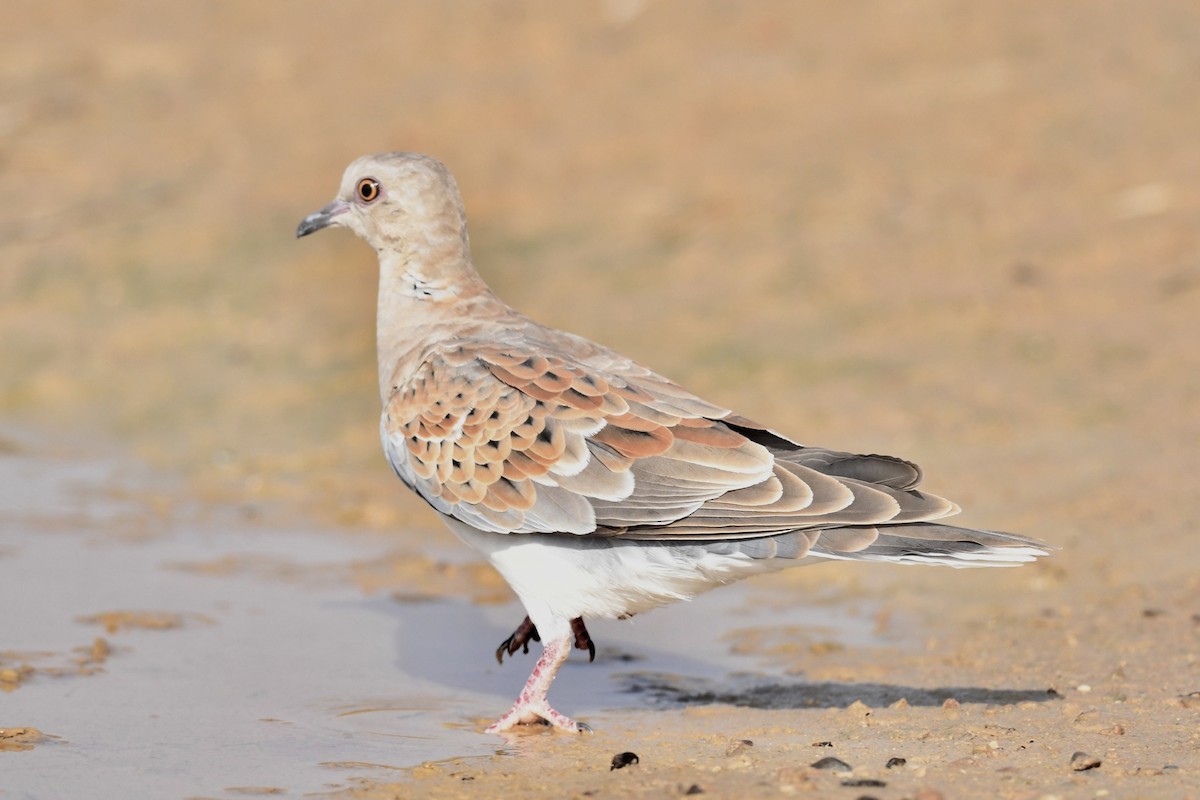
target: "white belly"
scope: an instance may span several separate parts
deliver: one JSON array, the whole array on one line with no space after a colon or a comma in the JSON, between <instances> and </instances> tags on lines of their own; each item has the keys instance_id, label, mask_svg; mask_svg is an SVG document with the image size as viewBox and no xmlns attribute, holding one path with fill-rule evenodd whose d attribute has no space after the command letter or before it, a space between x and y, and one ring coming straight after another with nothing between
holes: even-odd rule
<instances>
[{"instance_id":1,"label":"white belly","mask_svg":"<svg viewBox=\"0 0 1200 800\"><path fill-rule=\"evenodd\" d=\"M484 554L517 594L543 637L553 637L559 628L564 636L571 618L622 618L680 600L688 600L704 591L753 575L769 572L801 563L794 559L754 559L740 553L717 554L700 545L666 545L654 542L624 541L612 538L530 534L498 534L479 531L452 518L443 517L454 532L473 548Z\"/></svg>"}]
</instances>

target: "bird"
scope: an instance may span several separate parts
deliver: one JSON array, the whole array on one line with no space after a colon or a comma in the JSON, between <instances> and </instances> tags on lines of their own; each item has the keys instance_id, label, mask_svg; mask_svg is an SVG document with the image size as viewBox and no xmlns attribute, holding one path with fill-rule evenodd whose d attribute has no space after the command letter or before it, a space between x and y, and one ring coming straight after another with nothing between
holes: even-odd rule
<instances>
[{"instance_id":1,"label":"bird","mask_svg":"<svg viewBox=\"0 0 1200 800\"><path fill-rule=\"evenodd\" d=\"M346 168L335 199L299 222L297 239L329 227L347 228L368 243L378 256L377 349L383 450L395 474L502 575L528 614L496 651L497 661L540 641L543 651L512 708L486 730L494 734L536 724L573 732L591 729L550 707L547 690L574 648L596 655L585 619L630 617L744 578L822 559L961 566L1017 566L1049 554L1051 546L1026 536L954 526L940 521L960 511L955 503L919 489L923 471L911 461L885 455L857 454L804 444L690 392L672 380L596 342L540 324L497 297L472 263L465 210L455 179L443 163L424 154L392 152L361 156Z\"/></svg>"}]
</instances>

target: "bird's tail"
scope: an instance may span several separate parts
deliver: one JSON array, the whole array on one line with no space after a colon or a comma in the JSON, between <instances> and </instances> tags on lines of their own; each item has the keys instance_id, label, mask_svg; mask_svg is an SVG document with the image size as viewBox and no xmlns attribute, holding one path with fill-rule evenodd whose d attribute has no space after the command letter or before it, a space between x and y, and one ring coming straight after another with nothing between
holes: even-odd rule
<instances>
[{"instance_id":1,"label":"bird's tail","mask_svg":"<svg viewBox=\"0 0 1200 800\"><path fill-rule=\"evenodd\" d=\"M905 564L941 565L956 567L1001 567L1018 566L1049 554L1053 547L1032 538L1001 532L973 529L934 523L918 523L882 526L863 526L834 528L820 531L808 550L808 556L840 560L877 561Z\"/></svg>"}]
</instances>

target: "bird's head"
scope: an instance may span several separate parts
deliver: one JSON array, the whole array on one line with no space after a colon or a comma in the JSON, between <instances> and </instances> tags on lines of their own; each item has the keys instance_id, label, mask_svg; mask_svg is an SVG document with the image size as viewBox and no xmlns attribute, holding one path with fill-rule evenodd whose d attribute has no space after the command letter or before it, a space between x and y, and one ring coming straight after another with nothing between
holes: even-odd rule
<instances>
[{"instance_id":1,"label":"bird's head","mask_svg":"<svg viewBox=\"0 0 1200 800\"><path fill-rule=\"evenodd\" d=\"M298 226L296 236L302 237L326 227L337 226L348 228L382 254L389 251L400 253L459 246L465 249L467 237L462 202L454 178L442 163L430 157L413 153L395 152L363 156L351 163L345 172L336 198L321 209L305 217Z\"/></svg>"}]
</instances>

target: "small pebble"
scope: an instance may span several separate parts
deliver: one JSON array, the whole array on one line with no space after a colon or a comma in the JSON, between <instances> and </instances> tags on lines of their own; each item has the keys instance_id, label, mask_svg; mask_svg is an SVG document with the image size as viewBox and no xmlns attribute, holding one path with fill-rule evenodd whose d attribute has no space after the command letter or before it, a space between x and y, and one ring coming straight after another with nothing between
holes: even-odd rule
<instances>
[{"instance_id":1,"label":"small pebble","mask_svg":"<svg viewBox=\"0 0 1200 800\"><path fill-rule=\"evenodd\" d=\"M703 794L704 790L697 784L693 784L683 793L686 795L694 795Z\"/></svg>"},{"instance_id":2,"label":"small pebble","mask_svg":"<svg viewBox=\"0 0 1200 800\"><path fill-rule=\"evenodd\" d=\"M747 748L753 747L753 741L748 739L731 739L728 744L726 750L726 756L732 756L742 752Z\"/></svg>"},{"instance_id":3,"label":"small pebble","mask_svg":"<svg viewBox=\"0 0 1200 800\"><path fill-rule=\"evenodd\" d=\"M1074 771L1085 771L1099 767L1102 763L1100 759L1090 755L1081 751L1077 751L1072 756L1070 762L1071 766Z\"/></svg>"},{"instance_id":4,"label":"small pebble","mask_svg":"<svg viewBox=\"0 0 1200 800\"><path fill-rule=\"evenodd\" d=\"M833 747L833 743L830 741L818 741L812 743L811 747Z\"/></svg>"},{"instance_id":5,"label":"small pebble","mask_svg":"<svg viewBox=\"0 0 1200 800\"><path fill-rule=\"evenodd\" d=\"M635 764L640 763L639 758L635 753L627 751L614 755L611 762L610 771L614 770L621 769L631 764Z\"/></svg>"},{"instance_id":6,"label":"small pebble","mask_svg":"<svg viewBox=\"0 0 1200 800\"><path fill-rule=\"evenodd\" d=\"M886 787L886 782L878 779L863 778L859 779L851 779L842 781L840 785L848 787L866 787L879 788Z\"/></svg>"},{"instance_id":7,"label":"small pebble","mask_svg":"<svg viewBox=\"0 0 1200 800\"><path fill-rule=\"evenodd\" d=\"M890 769L906 765L907 761L905 757L891 757L886 763L885 768Z\"/></svg>"},{"instance_id":8,"label":"small pebble","mask_svg":"<svg viewBox=\"0 0 1200 800\"><path fill-rule=\"evenodd\" d=\"M853 768L845 762L835 757L825 757L809 765L813 768L823 770L852 771Z\"/></svg>"}]
</instances>

